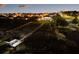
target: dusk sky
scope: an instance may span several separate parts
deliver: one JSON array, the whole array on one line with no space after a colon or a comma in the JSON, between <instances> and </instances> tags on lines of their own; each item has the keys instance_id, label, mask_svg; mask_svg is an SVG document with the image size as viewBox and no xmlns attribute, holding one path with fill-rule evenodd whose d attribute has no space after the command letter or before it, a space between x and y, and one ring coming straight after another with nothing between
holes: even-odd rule
<instances>
[{"instance_id":1,"label":"dusk sky","mask_svg":"<svg viewBox=\"0 0 79 59\"><path fill-rule=\"evenodd\" d=\"M11 12L15 12L26 13L34 13L38 12L36 13L45 12L52 12L66 10L71 10L72 11L77 10L78 12L79 8L79 4L24 4L26 5L22 4L24 5L20 4L6 4L8 5L2 4L4 5L0 5L0 13L6 13L7 11L7 13Z\"/></svg>"}]
</instances>

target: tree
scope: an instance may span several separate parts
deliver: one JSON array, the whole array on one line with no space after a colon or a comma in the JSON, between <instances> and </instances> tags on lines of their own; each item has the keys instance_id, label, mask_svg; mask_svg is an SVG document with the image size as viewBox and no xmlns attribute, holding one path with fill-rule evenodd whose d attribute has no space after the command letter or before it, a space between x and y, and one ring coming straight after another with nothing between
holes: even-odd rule
<instances>
[{"instance_id":1,"label":"tree","mask_svg":"<svg viewBox=\"0 0 79 59\"><path fill-rule=\"evenodd\" d=\"M72 22L72 23L77 24L78 22L78 17L77 19L78 15L78 12L77 11L73 11L72 13L73 14L71 15L75 17Z\"/></svg>"},{"instance_id":2,"label":"tree","mask_svg":"<svg viewBox=\"0 0 79 59\"><path fill-rule=\"evenodd\" d=\"M64 20L66 19L62 18L58 13L57 15L53 17L55 26L59 26L57 25L63 26L67 26L68 24L68 22Z\"/></svg>"}]
</instances>

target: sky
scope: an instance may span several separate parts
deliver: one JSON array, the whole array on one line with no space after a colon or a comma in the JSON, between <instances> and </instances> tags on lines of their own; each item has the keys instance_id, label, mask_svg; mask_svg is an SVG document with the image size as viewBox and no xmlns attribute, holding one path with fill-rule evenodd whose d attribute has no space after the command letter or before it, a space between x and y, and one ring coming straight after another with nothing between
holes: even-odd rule
<instances>
[{"instance_id":1,"label":"sky","mask_svg":"<svg viewBox=\"0 0 79 59\"><path fill-rule=\"evenodd\" d=\"M53 13L51 12L57 12L65 10L73 11L76 10L78 11L79 9L79 4L24 4L26 5L22 4L10 4L4 5L6 4L0 4L0 13L11 13L15 12L24 13L38 13L47 12L51 13L49 12Z\"/></svg>"}]
</instances>

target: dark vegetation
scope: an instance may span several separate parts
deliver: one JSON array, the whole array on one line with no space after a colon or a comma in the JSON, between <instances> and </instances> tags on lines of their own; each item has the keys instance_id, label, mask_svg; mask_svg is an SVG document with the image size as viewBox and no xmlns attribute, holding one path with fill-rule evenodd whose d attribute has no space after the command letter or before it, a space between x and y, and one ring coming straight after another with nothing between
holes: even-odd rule
<instances>
[{"instance_id":1,"label":"dark vegetation","mask_svg":"<svg viewBox=\"0 0 79 59\"><path fill-rule=\"evenodd\" d=\"M58 15L54 17L54 22L55 20L54 25L51 26L52 30L51 32L49 25L47 24L44 25L41 29L37 31L26 39L25 40L22 44L17 47L16 48L12 53L14 54L18 53L16 54L22 53L22 54L26 53L31 54L71 54L78 53L79 55L79 30L74 31L69 28L63 28L64 25L64 27L69 26L69 22L68 22L63 18L59 15ZM0 28L5 29L7 28L8 29L14 28L26 23L30 22L34 22L38 21L36 19L39 17L34 17L36 16L29 18L26 22L25 18L21 17L17 17L13 19L9 19L9 18L4 16L0 16ZM55 30L58 29L58 32L66 36L66 38L60 39L58 39L57 35L59 35L55 33ZM77 16L75 13L74 17L75 16L75 18L72 22L72 24L76 24L78 23L77 19L78 20L76 17ZM0 53L4 52L4 50L7 50L3 48L5 48L5 46L0 46L0 48L1 52ZM62 28L57 28L57 26L62 26Z\"/></svg>"}]
</instances>

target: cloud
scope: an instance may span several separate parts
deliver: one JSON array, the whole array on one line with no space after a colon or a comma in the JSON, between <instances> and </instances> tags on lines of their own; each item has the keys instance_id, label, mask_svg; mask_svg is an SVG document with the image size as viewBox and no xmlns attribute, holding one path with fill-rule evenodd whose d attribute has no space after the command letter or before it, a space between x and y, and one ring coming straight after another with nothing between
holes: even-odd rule
<instances>
[{"instance_id":1,"label":"cloud","mask_svg":"<svg viewBox=\"0 0 79 59\"><path fill-rule=\"evenodd\" d=\"M24 4L17 6L22 9L26 9L27 7L27 5L22 5Z\"/></svg>"},{"instance_id":2,"label":"cloud","mask_svg":"<svg viewBox=\"0 0 79 59\"><path fill-rule=\"evenodd\" d=\"M0 8L2 8L6 7L6 4L0 4Z\"/></svg>"}]
</instances>

